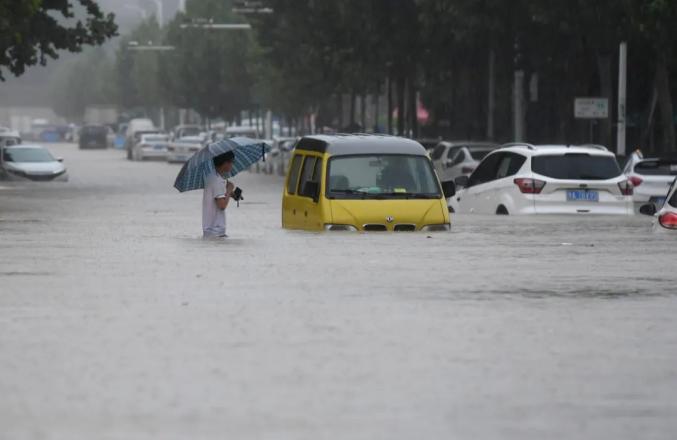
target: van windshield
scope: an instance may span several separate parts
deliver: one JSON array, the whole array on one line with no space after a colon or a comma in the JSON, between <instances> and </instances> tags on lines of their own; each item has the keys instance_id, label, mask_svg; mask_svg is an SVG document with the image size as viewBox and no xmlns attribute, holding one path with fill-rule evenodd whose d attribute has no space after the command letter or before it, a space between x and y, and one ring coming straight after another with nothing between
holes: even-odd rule
<instances>
[{"instance_id":1,"label":"van windshield","mask_svg":"<svg viewBox=\"0 0 677 440\"><path fill-rule=\"evenodd\" d=\"M441 198L439 186L428 158L421 156L387 155L361 155L357 156L336 157L331 159L328 166L327 198L337 199L374 198L372 199L423 198Z\"/></svg>"}]
</instances>

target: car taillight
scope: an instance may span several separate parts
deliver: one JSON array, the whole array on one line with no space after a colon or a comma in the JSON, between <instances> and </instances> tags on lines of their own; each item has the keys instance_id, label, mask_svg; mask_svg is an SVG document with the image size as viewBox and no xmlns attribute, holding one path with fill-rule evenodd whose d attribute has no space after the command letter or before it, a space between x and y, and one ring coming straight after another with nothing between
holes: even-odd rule
<instances>
[{"instance_id":1,"label":"car taillight","mask_svg":"<svg viewBox=\"0 0 677 440\"><path fill-rule=\"evenodd\" d=\"M634 188L638 187L643 183L643 179L637 176L633 176L629 178L630 184L631 182Z\"/></svg>"},{"instance_id":2,"label":"car taillight","mask_svg":"<svg viewBox=\"0 0 677 440\"><path fill-rule=\"evenodd\" d=\"M659 217L659 222L664 228L671 229L677 229L677 214L673 213L667 213L660 216Z\"/></svg>"},{"instance_id":3,"label":"car taillight","mask_svg":"<svg viewBox=\"0 0 677 440\"><path fill-rule=\"evenodd\" d=\"M514 183L519 187L520 191L524 194L540 194L545 186L547 182L541 180L526 178L519 178L514 180Z\"/></svg>"},{"instance_id":4,"label":"car taillight","mask_svg":"<svg viewBox=\"0 0 677 440\"><path fill-rule=\"evenodd\" d=\"M618 183L619 188L621 192L624 196L632 196L634 193L634 186L630 180L627 180L622 182Z\"/></svg>"},{"instance_id":5,"label":"car taillight","mask_svg":"<svg viewBox=\"0 0 677 440\"><path fill-rule=\"evenodd\" d=\"M475 169L474 167L463 167L462 170L462 174L467 175L469 175L473 173Z\"/></svg>"}]
</instances>

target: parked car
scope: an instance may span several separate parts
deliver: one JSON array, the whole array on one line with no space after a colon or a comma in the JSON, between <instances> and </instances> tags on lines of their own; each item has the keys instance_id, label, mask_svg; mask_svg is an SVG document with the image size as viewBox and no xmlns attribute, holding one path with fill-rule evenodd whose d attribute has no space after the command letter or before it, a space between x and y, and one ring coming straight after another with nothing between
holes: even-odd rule
<instances>
[{"instance_id":1,"label":"parked car","mask_svg":"<svg viewBox=\"0 0 677 440\"><path fill-rule=\"evenodd\" d=\"M653 203L659 211L662 208L666 200L668 190L672 185L677 175L677 158L651 158L645 159L640 151L636 151L631 156L625 168L624 172L634 187L634 193L633 198L636 210L646 204Z\"/></svg>"},{"instance_id":2,"label":"parked car","mask_svg":"<svg viewBox=\"0 0 677 440\"><path fill-rule=\"evenodd\" d=\"M169 143L167 147L166 159L168 163L182 163L186 162L197 152L205 146L205 138L202 136L189 136Z\"/></svg>"},{"instance_id":3,"label":"parked car","mask_svg":"<svg viewBox=\"0 0 677 440\"><path fill-rule=\"evenodd\" d=\"M141 134L138 142L133 146L132 157L134 161L142 161L146 159L165 159L167 155L167 151L169 140L169 136L165 134L160 134L155 133L151 134Z\"/></svg>"},{"instance_id":4,"label":"parked car","mask_svg":"<svg viewBox=\"0 0 677 440\"><path fill-rule=\"evenodd\" d=\"M292 162L285 184L282 206L283 228L314 231L393 231L397 232L414 231L448 231L451 223L444 198L454 195L454 182L448 182L441 185L434 171L426 150L415 141L398 137L370 135L307 136L297 143L292 155Z\"/></svg>"},{"instance_id":5,"label":"parked car","mask_svg":"<svg viewBox=\"0 0 677 440\"><path fill-rule=\"evenodd\" d=\"M47 149L40 145L32 144L22 144L2 148L2 153L0 156L0 172L4 178L12 180L53 181L68 181L68 176L66 168L63 163L63 159L56 159Z\"/></svg>"},{"instance_id":6,"label":"parked car","mask_svg":"<svg viewBox=\"0 0 677 440\"><path fill-rule=\"evenodd\" d=\"M640 209L640 213L646 215L655 216L654 227L655 231L668 230L677 231L677 178L673 180L673 181L667 195L666 201L661 208L657 208L655 203L650 203L643 205Z\"/></svg>"},{"instance_id":7,"label":"parked car","mask_svg":"<svg viewBox=\"0 0 677 440\"><path fill-rule=\"evenodd\" d=\"M170 136L170 140L174 141L175 140L191 136L198 136L205 131L203 129L200 125L177 125L172 131Z\"/></svg>"},{"instance_id":8,"label":"parked car","mask_svg":"<svg viewBox=\"0 0 677 440\"><path fill-rule=\"evenodd\" d=\"M125 142L125 149L127 153L127 159L132 161L132 151L135 143L139 141L139 134L152 133L159 133L159 130L155 126L151 119L140 118L138 119L134 119L129 122L127 128Z\"/></svg>"},{"instance_id":9,"label":"parked car","mask_svg":"<svg viewBox=\"0 0 677 440\"><path fill-rule=\"evenodd\" d=\"M103 149L107 148L108 144L108 127L101 125L88 125L82 127L79 132L79 149L88 149L92 148Z\"/></svg>"},{"instance_id":10,"label":"parked car","mask_svg":"<svg viewBox=\"0 0 677 440\"><path fill-rule=\"evenodd\" d=\"M22 143L22 139L19 132L9 130L5 130L7 131L0 132L0 147L7 146L18 145Z\"/></svg>"},{"instance_id":11,"label":"parked car","mask_svg":"<svg viewBox=\"0 0 677 440\"><path fill-rule=\"evenodd\" d=\"M278 137L273 140L271 144L272 146L271 150L267 153L264 167L264 171L268 174L275 174L284 175L288 167L290 156L295 144L299 139L295 137Z\"/></svg>"},{"instance_id":12,"label":"parked car","mask_svg":"<svg viewBox=\"0 0 677 440\"><path fill-rule=\"evenodd\" d=\"M477 167L482 159L500 146L486 142L454 142L444 141L439 143L432 151L431 158L440 179L444 181L451 180L463 175L469 176Z\"/></svg>"},{"instance_id":13,"label":"parked car","mask_svg":"<svg viewBox=\"0 0 677 440\"><path fill-rule=\"evenodd\" d=\"M594 214L633 215L632 199L633 188L627 177L623 175L614 155L605 148L598 146L537 146L525 144L510 144L489 154L469 177L461 176L456 179L457 187L464 187L449 202L450 210L462 213L512 215L539 214Z\"/></svg>"}]
</instances>

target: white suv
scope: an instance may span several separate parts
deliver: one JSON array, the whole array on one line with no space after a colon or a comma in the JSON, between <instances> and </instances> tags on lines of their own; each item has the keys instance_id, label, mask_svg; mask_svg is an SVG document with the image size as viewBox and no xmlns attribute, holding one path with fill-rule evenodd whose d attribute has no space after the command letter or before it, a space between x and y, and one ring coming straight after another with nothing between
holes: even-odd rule
<instances>
[{"instance_id":1,"label":"white suv","mask_svg":"<svg viewBox=\"0 0 677 440\"><path fill-rule=\"evenodd\" d=\"M649 158L645 159L640 151L636 151L631 156L625 168L624 172L634 187L634 197L635 209L637 210L643 205L651 203L655 205L658 211L662 208L667 198L668 192L677 176L677 159L673 158Z\"/></svg>"},{"instance_id":2,"label":"white suv","mask_svg":"<svg viewBox=\"0 0 677 440\"><path fill-rule=\"evenodd\" d=\"M542 214L588 214L633 215L632 185L622 173L614 155L604 147L591 145L575 146L537 146L526 144L507 144L486 157L469 178L462 176L456 179L457 187L465 187L449 200L450 211L464 213L511 215Z\"/></svg>"}]
</instances>

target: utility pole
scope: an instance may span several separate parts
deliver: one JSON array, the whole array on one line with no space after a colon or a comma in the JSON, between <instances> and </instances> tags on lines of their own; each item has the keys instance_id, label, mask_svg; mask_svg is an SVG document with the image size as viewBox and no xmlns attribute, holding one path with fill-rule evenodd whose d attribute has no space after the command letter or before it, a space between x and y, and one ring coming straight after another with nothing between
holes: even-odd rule
<instances>
[{"instance_id":1,"label":"utility pole","mask_svg":"<svg viewBox=\"0 0 677 440\"><path fill-rule=\"evenodd\" d=\"M514 139L515 142L525 142L525 114L526 114L524 106L524 85L525 73L522 67L522 59L521 46L518 37L515 40L515 68L514 75L513 98Z\"/></svg>"},{"instance_id":2,"label":"utility pole","mask_svg":"<svg viewBox=\"0 0 677 440\"><path fill-rule=\"evenodd\" d=\"M489 53L489 63L488 94L487 117L487 140L493 140L495 136L495 119L494 121L495 113L495 52L492 48Z\"/></svg>"},{"instance_id":3,"label":"utility pole","mask_svg":"<svg viewBox=\"0 0 677 440\"><path fill-rule=\"evenodd\" d=\"M626 134L627 92L627 42L622 42L620 46L619 61L619 81L618 104L617 140L617 155L622 156L626 155Z\"/></svg>"}]
</instances>

